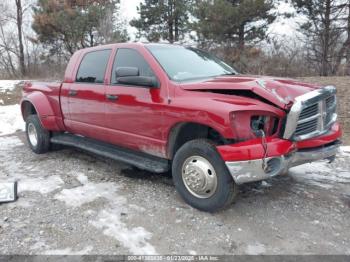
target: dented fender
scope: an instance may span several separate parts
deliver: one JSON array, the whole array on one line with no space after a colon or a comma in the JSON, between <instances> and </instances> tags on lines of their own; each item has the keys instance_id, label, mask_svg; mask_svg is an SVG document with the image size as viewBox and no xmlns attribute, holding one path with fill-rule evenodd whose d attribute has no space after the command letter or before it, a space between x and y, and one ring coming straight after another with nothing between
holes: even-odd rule
<instances>
[{"instance_id":1,"label":"dented fender","mask_svg":"<svg viewBox=\"0 0 350 262\"><path fill-rule=\"evenodd\" d=\"M225 145L217 146L218 151L224 161L242 161L249 160L262 159L265 155L265 151L262 142L262 138L258 138L247 141L229 145ZM267 148L267 152L266 157L274 157L288 154L296 150L296 144L291 141L278 138L267 137L266 140Z\"/></svg>"}]
</instances>

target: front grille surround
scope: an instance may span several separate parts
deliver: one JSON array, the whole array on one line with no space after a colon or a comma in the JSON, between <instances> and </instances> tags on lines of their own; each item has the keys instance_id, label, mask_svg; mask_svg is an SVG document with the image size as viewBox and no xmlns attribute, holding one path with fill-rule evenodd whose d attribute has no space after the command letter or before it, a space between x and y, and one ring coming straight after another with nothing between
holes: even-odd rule
<instances>
[{"instance_id":1,"label":"front grille surround","mask_svg":"<svg viewBox=\"0 0 350 262\"><path fill-rule=\"evenodd\" d=\"M336 109L336 88L332 86L329 86L310 92L296 98L295 102L287 116L286 126L283 138L297 141L309 139L327 133L337 118Z\"/></svg>"}]
</instances>

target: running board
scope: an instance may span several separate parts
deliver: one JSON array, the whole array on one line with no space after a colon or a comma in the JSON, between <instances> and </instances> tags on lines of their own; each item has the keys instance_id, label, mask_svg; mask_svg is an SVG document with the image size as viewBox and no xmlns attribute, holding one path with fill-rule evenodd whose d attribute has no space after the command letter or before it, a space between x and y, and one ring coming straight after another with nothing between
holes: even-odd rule
<instances>
[{"instance_id":1,"label":"running board","mask_svg":"<svg viewBox=\"0 0 350 262\"><path fill-rule=\"evenodd\" d=\"M126 163L137 167L144 170L157 173L163 173L169 171L169 161L165 159L139 152L102 142L92 139L75 135L69 134L62 134L51 137L51 143L58 144L75 147L92 153Z\"/></svg>"}]
</instances>

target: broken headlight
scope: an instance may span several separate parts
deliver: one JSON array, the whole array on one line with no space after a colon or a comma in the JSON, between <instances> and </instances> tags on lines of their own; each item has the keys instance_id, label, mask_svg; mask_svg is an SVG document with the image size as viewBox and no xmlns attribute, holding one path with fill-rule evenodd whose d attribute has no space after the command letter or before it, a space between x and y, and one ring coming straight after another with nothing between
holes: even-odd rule
<instances>
[{"instance_id":1,"label":"broken headlight","mask_svg":"<svg viewBox=\"0 0 350 262\"><path fill-rule=\"evenodd\" d=\"M269 116L252 116L251 119L250 126L251 124L251 129L257 136L261 136L259 135L262 130L268 136L270 136L276 133L278 128L278 119L277 117Z\"/></svg>"}]
</instances>

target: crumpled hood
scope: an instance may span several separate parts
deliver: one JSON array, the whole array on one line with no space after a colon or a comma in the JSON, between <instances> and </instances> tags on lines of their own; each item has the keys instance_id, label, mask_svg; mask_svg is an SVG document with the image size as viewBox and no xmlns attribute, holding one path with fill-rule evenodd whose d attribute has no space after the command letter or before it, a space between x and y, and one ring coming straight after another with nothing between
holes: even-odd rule
<instances>
[{"instance_id":1,"label":"crumpled hood","mask_svg":"<svg viewBox=\"0 0 350 262\"><path fill-rule=\"evenodd\" d=\"M250 91L278 106L285 109L290 107L294 102L296 97L319 88L320 86L305 83L291 79L267 77L263 76L239 75L235 76L224 76L200 82L182 83L181 82L180 87L186 90L203 90L207 91L214 90L245 90Z\"/></svg>"}]
</instances>

